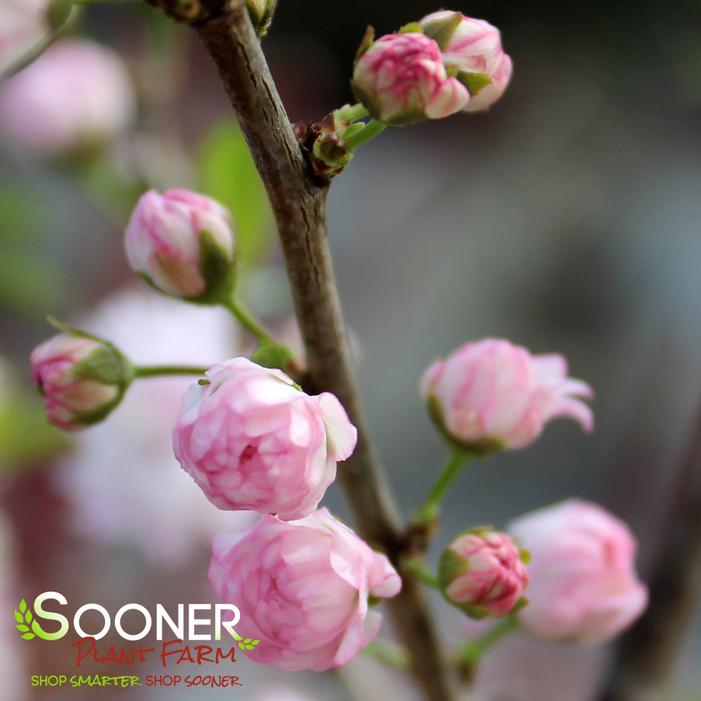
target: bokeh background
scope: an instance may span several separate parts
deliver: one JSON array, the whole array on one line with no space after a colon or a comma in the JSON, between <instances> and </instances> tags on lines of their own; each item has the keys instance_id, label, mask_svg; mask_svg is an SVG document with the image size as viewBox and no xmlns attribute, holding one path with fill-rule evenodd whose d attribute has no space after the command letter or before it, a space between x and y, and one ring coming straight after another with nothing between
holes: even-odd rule
<instances>
[{"instance_id":1,"label":"bokeh background","mask_svg":"<svg viewBox=\"0 0 701 701\"><path fill-rule=\"evenodd\" d=\"M374 435L403 509L418 505L443 462L443 449L417 396L417 381L428 362L468 339L505 336L537 352L562 351L571 361L572 373L595 386L597 430L587 437L571 424L556 424L528 451L501 456L466 472L449 498L435 553L457 531L478 523L501 525L518 514L574 495L596 500L627 520L640 538L640 567L645 577L667 526L669 498L701 399L701 118L701 5L696 0L518 3L488 0L453 3L452 8L497 24L516 68L506 96L491 111L388 132L363 150L333 186L330 201L330 234L346 316L358 344L358 374ZM50 589L64 591L72 602L98 601L113 609L126 602L209 601L205 575L210 534L235 522L237 517L215 512L171 458L168 435L184 382L156 379L136 386L109 423L68 439L45 426L39 401L30 390L26 357L51 332L44 319L48 312L117 341L139 361L214 362L246 350L248 342L222 314L159 299L132 278L122 250L122 232L136 198L145 187L197 187L231 206L240 224L245 298L267 321L293 336L289 296L267 204L212 67L193 34L137 3L88 8L75 19L71 32L102 41L123 56L139 99L134 127L102 152L55 160L36 158L6 138L0 144L0 483L3 625L18 598ZM384 33L437 8L430 0L329 3L282 0L265 49L292 120L315 119L351 99L348 80L355 50L367 23ZM248 699L382 699L396 693L397 677L362 659L337 675L283 675L242 661L238 667L245 686L229 690L32 691L28 675L69 670L73 653L68 644L21 641L10 624L0 652L2 699L130 698L148 700L238 697ZM473 699L484 701L594 701L606 674L609 649L548 645L517 637L496 648L481 673ZM689 612L689 627L665 700L690 701L701 696L701 615ZM436 600L446 639L456 642L473 632ZM337 486L327 501L340 514L348 514Z\"/></svg>"}]
</instances>

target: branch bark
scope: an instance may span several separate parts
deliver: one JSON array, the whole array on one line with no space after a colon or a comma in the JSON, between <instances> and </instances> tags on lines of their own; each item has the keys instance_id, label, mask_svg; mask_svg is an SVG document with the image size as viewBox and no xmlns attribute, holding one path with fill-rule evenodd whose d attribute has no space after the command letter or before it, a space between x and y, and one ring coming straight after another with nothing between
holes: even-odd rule
<instances>
[{"instance_id":1,"label":"branch bark","mask_svg":"<svg viewBox=\"0 0 701 701\"><path fill-rule=\"evenodd\" d=\"M169 7L169 0L152 0L177 19L185 19L195 27L217 68L268 193L277 224L296 312L306 351L311 388L317 391L331 391L340 399L358 430L359 438L355 453L339 469L339 479L354 515L359 532L370 545L384 551L400 570L404 584L401 594L387 602L398 635L410 654L412 672L429 701L449 701L453 699L448 669L442 655L429 610L419 583L401 569L404 541L397 510L386 484L379 462L370 441L352 373L327 235L326 201L328 186L321 184L309 172L251 23L243 0L203 0L200 14L193 17L191 7L186 18ZM182 9L176 0L173 6Z\"/></svg>"},{"instance_id":2,"label":"branch bark","mask_svg":"<svg viewBox=\"0 0 701 701\"><path fill-rule=\"evenodd\" d=\"M663 698L664 686L671 674L701 592L701 407L699 407L688 446L683 456L676 483L662 527L665 534L656 558L650 588L650 605L645 614L620 641L615 662L601 701L646 701Z\"/></svg>"}]
</instances>

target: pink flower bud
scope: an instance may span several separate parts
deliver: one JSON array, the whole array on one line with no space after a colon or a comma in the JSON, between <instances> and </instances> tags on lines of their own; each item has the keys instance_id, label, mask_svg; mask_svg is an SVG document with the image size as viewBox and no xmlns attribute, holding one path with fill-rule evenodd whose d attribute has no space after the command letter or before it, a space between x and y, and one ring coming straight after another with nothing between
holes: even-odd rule
<instances>
[{"instance_id":1,"label":"pink flower bud","mask_svg":"<svg viewBox=\"0 0 701 701\"><path fill-rule=\"evenodd\" d=\"M442 554L439 565L439 579L442 591L449 601L460 608L469 616L476 619L501 617L510 613L519 602L523 591L528 583L528 575L523 561L527 556L519 550L508 535L485 529L474 529L456 538Z\"/></svg>"},{"instance_id":2,"label":"pink flower bud","mask_svg":"<svg viewBox=\"0 0 701 701\"><path fill-rule=\"evenodd\" d=\"M368 609L368 597L392 597L401 590L401 580L385 556L374 552L348 528L333 518L326 509L320 509L301 520L286 522L272 516L265 516L247 533L215 536L209 574L210 584L224 602L235 604L241 611L241 620L237 627L244 636L262 641L247 655L254 661L288 670L308 669L321 671L340 666L350 661L378 632L382 616Z\"/></svg>"},{"instance_id":3,"label":"pink flower bud","mask_svg":"<svg viewBox=\"0 0 701 701\"><path fill-rule=\"evenodd\" d=\"M429 35L443 27L457 16L459 20L451 29L450 35L442 46L443 59L446 65L459 71L458 76L470 90L471 98L463 110L470 112L483 110L489 107L501 97L509 83L512 72L512 60L503 50L500 31L489 23L483 20L470 18L458 13L447 11L439 11L424 17L421 21L422 26Z\"/></svg>"},{"instance_id":4,"label":"pink flower bud","mask_svg":"<svg viewBox=\"0 0 701 701\"><path fill-rule=\"evenodd\" d=\"M48 0L3 0L0 4L0 73L4 72L25 55L30 52L49 31L48 22Z\"/></svg>"},{"instance_id":5,"label":"pink flower bud","mask_svg":"<svg viewBox=\"0 0 701 701\"><path fill-rule=\"evenodd\" d=\"M400 126L427 119L437 119L446 117L464 108L469 99L469 92L460 81L447 75L437 43L432 39L420 33L404 33L383 36L372 44L358 59L355 67L352 86L357 99L365 106L374 118L393 126Z\"/></svg>"},{"instance_id":6,"label":"pink flower bud","mask_svg":"<svg viewBox=\"0 0 701 701\"><path fill-rule=\"evenodd\" d=\"M72 431L81 429L103 420L119 403L131 380L132 372L128 361L115 347L106 342L70 333L60 333L38 346L31 355L32 378L44 399L44 407L49 421L63 430Z\"/></svg>"},{"instance_id":7,"label":"pink flower bud","mask_svg":"<svg viewBox=\"0 0 701 701\"><path fill-rule=\"evenodd\" d=\"M421 391L434 421L451 442L470 451L485 451L523 448L538 438L548 421L560 417L568 417L577 421L588 432L594 427L591 409L578 398L591 396L591 388L583 382L568 378L566 360L560 355L532 355L524 348L501 339L487 339L465 344L444 360L439 360L429 367L422 380Z\"/></svg>"},{"instance_id":8,"label":"pink flower bud","mask_svg":"<svg viewBox=\"0 0 701 701\"><path fill-rule=\"evenodd\" d=\"M134 100L128 77L120 58L110 50L89 41L67 40L55 44L45 51L38 59L0 86L0 127L7 138L37 155L58 156L83 146L115 137L125 129L133 116Z\"/></svg>"},{"instance_id":9,"label":"pink flower bud","mask_svg":"<svg viewBox=\"0 0 701 701\"><path fill-rule=\"evenodd\" d=\"M174 452L182 467L190 474L212 502L220 508L229 510L246 509L275 514L286 520L300 518L313 512L336 475L337 462L349 458L356 444L357 432L337 398L328 392L312 397L302 391L281 371L262 367L244 358L234 358L207 371L208 385L194 384L186 394L182 411L174 431Z\"/></svg>"},{"instance_id":10,"label":"pink flower bud","mask_svg":"<svg viewBox=\"0 0 701 701\"><path fill-rule=\"evenodd\" d=\"M576 500L569 500L520 517L509 526L509 533L532 554L529 569L531 581L528 594L529 604L517 614L522 626L531 633L547 638L588 642L601 642L616 636L638 618L647 605L647 588L638 580L635 568L636 541L626 524L595 504Z\"/></svg>"},{"instance_id":11,"label":"pink flower bud","mask_svg":"<svg viewBox=\"0 0 701 701\"><path fill-rule=\"evenodd\" d=\"M233 226L229 212L217 202L203 195L186 190L174 189L161 194L151 189L140 197L125 234L126 253L132 269L144 277L148 283L164 293L203 303L216 303L230 299L233 291L235 248Z\"/></svg>"}]
</instances>

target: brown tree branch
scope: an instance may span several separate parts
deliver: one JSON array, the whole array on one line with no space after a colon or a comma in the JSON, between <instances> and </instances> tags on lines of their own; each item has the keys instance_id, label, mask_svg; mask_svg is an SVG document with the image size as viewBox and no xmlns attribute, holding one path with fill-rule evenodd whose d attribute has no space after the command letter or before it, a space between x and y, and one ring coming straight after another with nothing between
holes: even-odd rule
<instances>
[{"instance_id":1,"label":"brown tree branch","mask_svg":"<svg viewBox=\"0 0 701 701\"><path fill-rule=\"evenodd\" d=\"M316 391L331 391L340 399L359 432L358 444L352 457L340 466L339 478L356 520L359 533L373 546L383 550L400 569L404 543L396 509L368 435L351 369L343 321L327 237L326 202L328 186L320 184L309 172L247 13L244 0L208 0L182 14L183 5L176 0L156 0L157 4L178 19L185 19L196 28L220 75L271 201L283 251L295 309L305 346L311 387ZM427 698L433 701L452 701L449 674L421 587L413 577L403 572L403 591L388 603L396 631L411 656L411 669Z\"/></svg>"},{"instance_id":2,"label":"brown tree branch","mask_svg":"<svg viewBox=\"0 0 701 701\"><path fill-rule=\"evenodd\" d=\"M650 584L650 605L643 617L621 639L608 684L602 695L602 701L645 701L655 698L663 698L663 688L671 674L701 592L701 406L692 430L689 444L683 456L673 493L661 527L664 531Z\"/></svg>"}]
</instances>

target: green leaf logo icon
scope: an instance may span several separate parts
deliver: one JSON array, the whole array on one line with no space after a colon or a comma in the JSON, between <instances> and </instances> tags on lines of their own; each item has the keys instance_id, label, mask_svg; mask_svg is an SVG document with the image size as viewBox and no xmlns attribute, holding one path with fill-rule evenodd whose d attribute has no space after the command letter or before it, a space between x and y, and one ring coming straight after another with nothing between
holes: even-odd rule
<instances>
[{"instance_id":1,"label":"green leaf logo icon","mask_svg":"<svg viewBox=\"0 0 701 701\"><path fill-rule=\"evenodd\" d=\"M232 631L232 635L237 642L240 649L246 651L254 650L258 645L261 641L257 639L248 638L244 638L234 631Z\"/></svg>"},{"instance_id":2,"label":"green leaf logo icon","mask_svg":"<svg viewBox=\"0 0 701 701\"><path fill-rule=\"evenodd\" d=\"M18 609L14 610L14 615L16 622L16 628L21 633L21 637L26 640L34 639L36 636L30 627L34 617L32 612L29 608L24 598L19 603Z\"/></svg>"}]
</instances>

